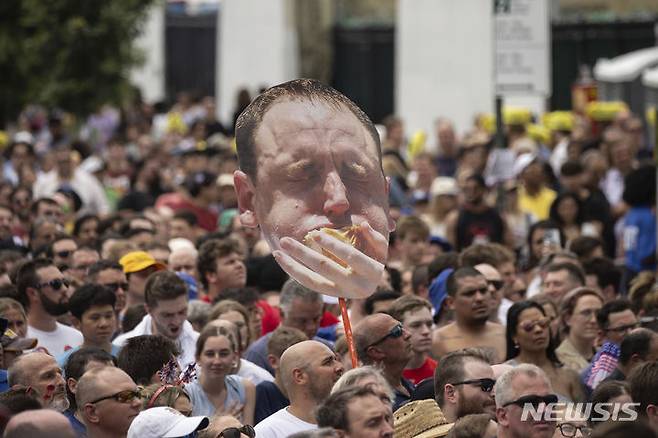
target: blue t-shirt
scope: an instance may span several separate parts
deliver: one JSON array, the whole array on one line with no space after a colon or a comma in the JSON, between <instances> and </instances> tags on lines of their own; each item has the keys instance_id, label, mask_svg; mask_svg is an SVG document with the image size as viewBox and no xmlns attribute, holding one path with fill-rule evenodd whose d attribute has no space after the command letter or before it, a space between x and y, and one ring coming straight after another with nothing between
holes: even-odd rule
<instances>
[{"instance_id":1,"label":"blue t-shirt","mask_svg":"<svg viewBox=\"0 0 658 438\"><path fill-rule=\"evenodd\" d=\"M645 206L631 208L623 219L623 238L626 267L636 273L645 270L655 270L656 266L655 262L656 242L656 218L650 207Z\"/></svg>"},{"instance_id":2,"label":"blue t-shirt","mask_svg":"<svg viewBox=\"0 0 658 438\"><path fill-rule=\"evenodd\" d=\"M87 438L86 428L75 416L73 411L69 409L63 413L69 421L75 433L77 438Z\"/></svg>"},{"instance_id":3,"label":"blue t-shirt","mask_svg":"<svg viewBox=\"0 0 658 438\"><path fill-rule=\"evenodd\" d=\"M8 374L7 370L4 370L0 369L0 393L5 392L9 390L8 379Z\"/></svg>"},{"instance_id":4,"label":"blue t-shirt","mask_svg":"<svg viewBox=\"0 0 658 438\"><path fill-rule=\"evenodd\" d=\"M274 382L264 381L256 386L256 399L254 417L254 425L290 404L289 399L285 396Z\"/></svg>"}]
</instances>

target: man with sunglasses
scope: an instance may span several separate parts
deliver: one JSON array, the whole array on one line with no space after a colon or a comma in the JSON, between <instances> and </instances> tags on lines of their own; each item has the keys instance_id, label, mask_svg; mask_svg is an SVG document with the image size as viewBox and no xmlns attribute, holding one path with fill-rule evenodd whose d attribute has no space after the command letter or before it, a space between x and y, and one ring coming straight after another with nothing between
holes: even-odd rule
<instances>
[{"instance_id":1,"label":"man with sunglasses","mask_svg":"<svg viewBox=\"0 0 658 438\"><path fill-rule=\"evenodd\" d=\"M493 389L495 382L492 368L481 350L477 349L465 349L452 352L441 358L439 364L434 373L434 390L436 402L443 412L448 422L454 422L461 417L472 414L480 414L485 413L495 417L495 407Z\"/></svg>"},{"instance_id":2,"label":"man with sunglasses","mask_svg":"<svg viewBox=\"0 0 658 438\"><path fill-rule=\"evenodd\" d=\"M507 312L512 305L511 301L501 316L500 312L499 314L503 297L502 293L503 283L501 275L495 267L486 263L482 263L473 267L484 276L488 285L491 297L491 312L488 319L489 321L500 324L505 325L506 321Z\"/></svg>"},{"instance_id":3,"label":"man with sunglasses","mask_svg":"<svg viewBox=\"0 0 658 438\"><path fill-rule=\"evenodd\" d=\"M19 268L16 279L19 300L27 308L28 324L27 338L37 338L39 347L55 357L70 349L83 344L83 335L77 330L59 323L56 318L68 312L68 290L69 284L60 270L55 266L51 260L41 258L26 262Z\"/></svg>"},{"instance_id":4,"label":"man with sunglasses","mask_svg":"<svg viewBox=\"0 0 658 438\"><path fill-rule=\"evenodd\" d=\"M55 239L51 244L48 250L48 256L53 258L53 262L59 269L66 270L72 266L72 255L78 248L76 241L70 236L64 233L62 233L57 235Z\"/></svg>"},{"instance_id":5,"label":"man with sunglasses","mask_svg":"<svg viewBox=\"0 0 658 438\"><path fill-rule=\"evenodd\" d=\"M126 274L124 273L122 265L114 261L106 260L100 260L90 266L87 272L87 277L89 282L107 287L115 294L116 298L115 311L120 314L125 311L127 297L129 286Z\"/></svg>"},{"instance_id":6,"label":"man with sunglasses","mask_svg":"<svg viewBox=\"0 0 658 438\"><path fill-rule=\"evenodd\" d=\"M498 424L498 438L552 438L557 422L545 420L549 417L542 415L541 419L535 420L530 414L523 420L522 415L524 407L528 408L532 407L540 413L551 403L557 403L558 399L553 392L549 379L539 367L531 364L521 364L504 373L497 381L495 386L496 402L496 416Z\"/></svg>"},{"instance_id":7,"label":"man with sunglasses","mask_svg":"<svg viewBox=\"0 0 658 438\"><path fill-rule=\"evenodd\" d=\"M367 316L355 326L353 331L356 350L359 360L365 365L375 365L381 367L384 376L395 392L395 399L393 403L393 411L410 400L415 385L403 377L404 370L412 356L412 346L410 341L411 335L398 320L387 314L380 313Z\"/></svg>"},{"instance_id":8,"label":"man with sunglasses","mask_svg":"<svg viewBox=\"0 0 658 438\"><path fill-rule=\"evenodd\" d=\"M142 409L141 393L134 381L121 369L114 367L104 367L90 369L79 380L76 389L76 401L82 421L86 426L88 438L125 438L132 422Z\"/></svg>"}]
</instances>

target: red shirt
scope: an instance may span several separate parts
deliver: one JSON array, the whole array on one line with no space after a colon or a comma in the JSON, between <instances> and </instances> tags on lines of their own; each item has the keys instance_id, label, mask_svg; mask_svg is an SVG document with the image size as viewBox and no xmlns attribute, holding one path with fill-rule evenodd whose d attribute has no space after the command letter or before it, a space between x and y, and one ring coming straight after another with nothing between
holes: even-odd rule
<instances>
[{"instance_id":1,"label":"red shirt","mask_svg":"<svg viewBox=\"0 0 658 438\"><path fill-rule=\"evenodd\" d=\"M424 363L420 367L413 369L405 369L403 372L403 377L411 381L415 385L416 385L427 378L433 377L437 362L429 357L427 357Z\"/></svg>"}]
</instances>

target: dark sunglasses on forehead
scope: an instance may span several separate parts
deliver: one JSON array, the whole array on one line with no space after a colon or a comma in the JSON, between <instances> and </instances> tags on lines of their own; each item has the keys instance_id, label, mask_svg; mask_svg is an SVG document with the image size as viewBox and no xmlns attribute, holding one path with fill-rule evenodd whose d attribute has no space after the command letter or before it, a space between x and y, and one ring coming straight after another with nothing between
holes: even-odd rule
<instances>
[{"instance_id":1,"label":"dark sunglasses on forehead","mask_svg":"<svg viewBox=\"0 0 658 438\"><path fill-rule=\"evenodd\" d=\"M390 332L380 339L375 342L368 345L368 347L376 346L377 345L382 343L388 339L391 338L398 338L402 336L404 332L402 324L397 324L397 325L393 327L390 331Z\"/></svg>"},{"instance_id":2,"label":"dark sunglasses on forehead","mask_svg":"<svg viewBox=\"0 0 658 438\"><path fill-rule=\"evenodd\" d=\"M483 392L491 392L495 386L496 380L489 378L482 378L480 379L475 379L467 380L459 382L452 383L453 386L464 385L478 385Z\"/></svg>"},{"instance_id":3,"label":"dark sunglasses on forehead","mask_svg":"<svg viewBox=\"0 0 658 438\"><path fill-rule=\"evenodd\" d=\"M127 291L129 286L127 282L115 282L113 283L109 283L102 285L109 289L113 292L116 292L120 288L125 291Z\"/></svg>"},{"instance_id":4,"label":"dark sunglasses on forehead","mask_svg":"<svg viewBox=\"0 0 658 438\"><path fill-rule=\"evenodd\" d=\"M254 438L256 435L255 429L249 425L245 425L239 428L232 427L225 429L217 435L217 438L240 438L242 433L250 438Z\"/></svg>"},{"instance_id":5,"label":"dark sunglasses on forehead","mask_svg":"<svg viewBox=\"0 0 658 438\"><path fill-rule=\"evenodd\" d=\"M553 394L549 394L544 396L536 395L528 395L524 396L512 401L503 404L503 408L512 405L516 405L522 407L527 404L531 405L536 409L542 404L546 404L557 403L558 399L557 395Z\"/></svg>"},{"instance_id":6,"label":"dark sunglasses on forehead","mask_svg":"<svg viewBox=\"0 0 658 438\"><path fill-rule=\"evenodd\" d=\"M69 287L69 283L68 280L61 278L63 279L54 279L48 282L38 284L34 286L36 289L40 289L48 286L52 288L53 290L57 291L61 289L62 287L67 288Z\"/></svg>"}]
</instances>

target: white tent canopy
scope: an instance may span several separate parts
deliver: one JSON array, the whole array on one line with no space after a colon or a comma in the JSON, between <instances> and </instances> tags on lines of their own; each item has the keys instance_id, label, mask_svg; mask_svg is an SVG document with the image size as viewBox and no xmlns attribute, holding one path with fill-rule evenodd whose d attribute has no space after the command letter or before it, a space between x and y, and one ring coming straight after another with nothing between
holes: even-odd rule
<instances>
[{"instance_id":1,"label":"white tent canopy","mask_svg":"<svg viewBox=\"0 0 658 438\"><path fill-rule=\"evenodd\" d=\"M639 77L645 69L658 65L658 47L652 47L631 52L612 59L599 59L594 68L594 76L597 81L617 83L633 81Z\"/></svg>"},{"instance_id":2,"label":"white tent canopy","mask_svg":"<svg viewBox=\"0 0 658 438\"><path fill-rule=\"evenodd\" d=\"M642 82L646 87L653 88L658 90L658 67L653 68L645 70L642 75Z\"/></svg>"}]
</instances>

